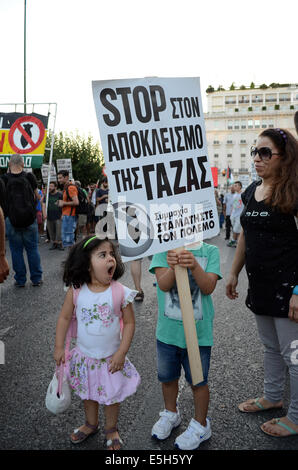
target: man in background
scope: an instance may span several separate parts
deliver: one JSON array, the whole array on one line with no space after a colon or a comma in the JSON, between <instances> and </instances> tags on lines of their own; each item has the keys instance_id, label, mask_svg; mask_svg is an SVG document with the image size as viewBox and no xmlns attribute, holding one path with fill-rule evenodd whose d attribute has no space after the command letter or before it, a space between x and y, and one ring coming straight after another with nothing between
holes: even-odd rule
<instances>
[{"instance_id":1,"label":"man in background","mask_svg":"<svg viewBox=\"0 0 298 470\"><path fill-rule=\"evenodd\" d=\"M58 182L63 188L63 199L58 201L59 207L63 208L62 209L62 243L63 247L71 247L75 242L76 218L76 208L79 204L78 197L78 192L77 187L73 184L69 182L69 174L68 170L62 170L57 173Z\"/></svg>"}]
</instances>

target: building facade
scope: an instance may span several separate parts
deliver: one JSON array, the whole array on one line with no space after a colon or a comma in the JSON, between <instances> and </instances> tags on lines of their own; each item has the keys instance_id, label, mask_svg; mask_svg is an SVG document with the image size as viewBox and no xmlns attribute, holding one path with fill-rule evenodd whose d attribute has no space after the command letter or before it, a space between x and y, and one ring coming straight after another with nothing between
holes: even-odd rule
<instances>
[{"instance_id":1,"label":"building facade","mask_svg":"<svg viewBox=\"0 0 298 470\"><path fill-rule=\"evenodd\" d=\"M209 158L211 166L218 167L218 185L219 189L225 189L227 179L223 174L229 166L235 179L251 180L252 164L250 153L251 146L255 144L257 137L261 131L267 128L286 128L295 135L294 115L298 108L298 84L274 86L265 88L265 86L250 88L243 87L228 90L212 91L207 94L208 104L208 112L204 114Z\"/></svg>"}]
</instances>

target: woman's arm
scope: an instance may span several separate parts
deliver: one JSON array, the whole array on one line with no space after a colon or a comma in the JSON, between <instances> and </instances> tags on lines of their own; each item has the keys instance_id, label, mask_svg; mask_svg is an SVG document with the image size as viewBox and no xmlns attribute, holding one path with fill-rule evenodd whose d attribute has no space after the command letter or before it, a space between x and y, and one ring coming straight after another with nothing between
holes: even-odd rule
<instances>
[{"instance_id":1,"label":"woman's arm","mask_svg":"<svg viewBox=\"0 0 298 470\"><path fill-rule=\"evenodd\" d=\"M62 359L63 364L65 361L65 357L64 344L66 335L72 316L74 307L73 302L73 293L72 288L69 288L66 295L65 300L63 305L57 322L56 331L55 349L54 354L54 358L57 364L60 365Z\"/></svg>"},{"instance_id":2,"label":"woman's arm","mask_svg":"<svg viewBox=\"0 0 298 470\"><path fill-rule=\"evenodd\" d=\"M135 327L135 319L134 314L133 307L130 302L126 307L122 309L123 317L122 315L123 320L123 324L122 339L119 348L116 352L112 357L110 361L109 368L109 372L114 373L123 369L124 364L126 355L129 349L134 335Z\"/></svg>"},{"instance_id":3,"label":"woman's arm","mask_svg":"<svg viewBox=\"0 0 298 470\"><path fill-rule=\"evenodd\" d=\"M238 239L237 246L234 258L226 287L226 294L228 298L232 299L236 299L238 296L236 289L238 282L238 277L245 263L245 239L244 234L242 229Z\"/></svg>"}]
</instances>

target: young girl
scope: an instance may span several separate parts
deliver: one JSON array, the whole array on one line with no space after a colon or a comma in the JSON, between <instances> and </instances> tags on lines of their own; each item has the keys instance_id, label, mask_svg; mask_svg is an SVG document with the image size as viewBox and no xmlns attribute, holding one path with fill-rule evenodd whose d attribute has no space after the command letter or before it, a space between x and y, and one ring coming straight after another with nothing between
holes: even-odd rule
<instances>
[{"instance_id":1,"label":"young girl","mask_svg":"<svg viewBox=\"0 0 298 470\"><path fill-rule=\"evenodd\" d=\"M120 334L120 320L113 310L113 301L111 281L119 279L124 274L124 266L118 253L111 241L93 236L84 239L72 247L65 264L63 280L69 288L57 323L55 348L54 357L57 365L65 361L64 341L72 317L74 306L74 289L80 288L76 303L77 331L77 343L75 348L70 351L69 360L66 368L70 386L84 402L86 421L84 425L74 431L70 438L73 444L77 444L98 431L98 412L99 404L105 404L105 433L108 450L116 450L120 449L122 442L118 433L117 424L119 409L119 403L135 392L140 382L140 376L132 364L126 357L134 334L135 324L132 302L137 293L124 286L124 301L122 305L123 323L122 340Z\"/></svg>"}]
</instances>

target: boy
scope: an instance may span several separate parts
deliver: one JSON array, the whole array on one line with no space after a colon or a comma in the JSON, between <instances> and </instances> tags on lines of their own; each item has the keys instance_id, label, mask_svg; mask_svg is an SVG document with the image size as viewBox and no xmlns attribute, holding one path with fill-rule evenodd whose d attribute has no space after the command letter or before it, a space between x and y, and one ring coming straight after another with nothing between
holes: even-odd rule
<instances>
[{"instance_id":1,"label":"boy","mask_svg":"<svg viewBox=\"0 0 298 470\"><path fill-rule=\"evenodd\" d=\"M217 247L202 242L190 250L184 250L177 254L174 250L154 255L149 271L157 276L158 318L156 335L157 339L157 358L158 378L161 383L165 405L165 410L160 413L160 418L152 428L152 436L162 441L171 435L172 430L181 423L181 418L177 407L178 385L182 365L184 369L186 379L193 391L195 414L186 431L175 440L175 447L184 450L192 450L197 448L201 442L210 438L211 434L210 422L207 415L209 400L209 391L207 383L211 349L213 342L212 328L214 312L210 294L214 291L218 279L222 278L220 271L219 251ZM193 305L204 380L198 384L192 384L185 337L175 277L174 268L176 264L188 268L188 272Z\"/></svg>"}]
</instances>

